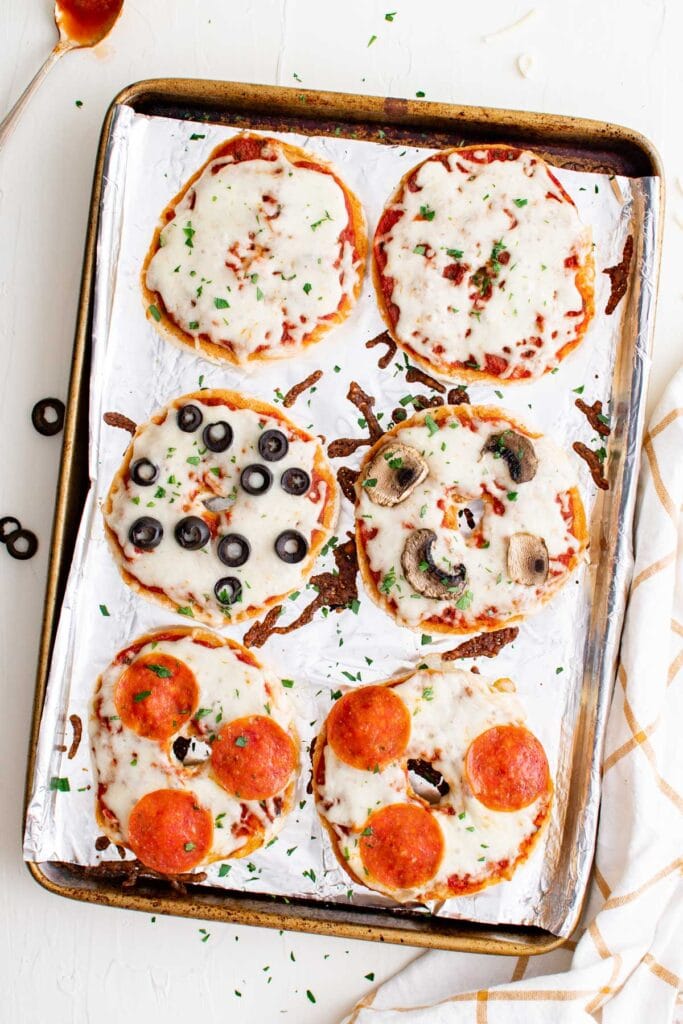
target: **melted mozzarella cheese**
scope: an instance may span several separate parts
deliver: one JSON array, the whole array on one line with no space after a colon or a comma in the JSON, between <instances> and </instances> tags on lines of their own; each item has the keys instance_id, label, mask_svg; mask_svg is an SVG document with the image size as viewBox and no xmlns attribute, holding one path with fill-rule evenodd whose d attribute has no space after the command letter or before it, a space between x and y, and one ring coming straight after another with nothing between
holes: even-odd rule
<instances>
[{"instance_id":1,"label":"melted mozzarella cheese","mask_svg":"<svg viewBox=\"0 0 683 1024\"><path fill-rule=\"evenodd\" d=\"M299 532L310 546L324 532L320 522L330 503L338 501L323 481L314 482L315 460L323 458L318 439L304 440L287 429L287 420L246 409L235 410L226 405L203 405L199 398L189 400L203 410L203 423L191 434L178 429L175 406L171 406L162 424L151 422L134 438L131 465L139 458L149 459L160 471L152 486L142 486L131 479L114 490L106 522L116 536L121 549L124 568L144 586L159 589L180 608L194 604L205 621L218 625L230 620L230 609L220 605L213 590L219 578L236 577L242 585L242 600L232 607L236 614L251 606L258 609L271 598L291 592L303 583L309 570L307 558L298 563L286 563L276 554L275 540L285 529ZM217 514L217 532L205 547L194 551L180 547L173 533L178 522L187 515L207 516L205 501L217 496L228 497L228 508ZM164 534L159 546L148 551L139 550L128 540L131 525L144 514L159 520ZM252 549L244 566L228 568L217 556L218 541L229 532L245 536ZM277 462L264 462L258 451L258 439L266 429L279 429L289 437L288 453ZM239 482L243 468L256 464L269 467L273 477L272 487L262 495L248 494ZM233 442L225 452L217 453L205 449L201 434L208 424L227 420L233 431ZM279 484L283 473L290 468L303 469L313 481L308 493L300 497L286 493Z\"/></svg>"},{"instance_id":2,"label":"melted mozzarella cheese","mask_svg":"<svg viewBox=\"0 0 683 1024\"><path fill-rule=\"evenodd\" d=\"M383 274L394 281L390 300L400 310L394 333L399 340L436 366L461 362L475 369L486 369L486 354L506 359L508 364L501 376L508 377L519 367L535 378L557 364L561 348L577 339L577 329L583 322L583 300L576 283L577 264L585 266L590 257L591 233L581 225L575 206L566 199L542 159L527 151L515 159L480 162L454 151L443 157L429 159L418 168L413 187L405 185L398 200L388 207L403 214L387 233L375 239L383 242L387 262ZM479 160L485 161L486 152L474 153Z\"/></svg>"},{"instance_id":3,"label":"melted mozzarella cheese","mask_svg":"<svg viewBox=\"0 0 683 1024\"><path fill-rule=\"evenodd\" d=\"M213 844L207 860L229 857L245 844L245 835L235 835L233 829L248 810L264 827L264 843L278 833L285 817L278 814L273 801L240 801L220 786L211 775L208 762L187 768L172 755L173 743L178 736L198 735L188 722L164 744L139 736L121 723L114 700L115 686L128 665L114 662L102 673L101 684L94 697L90 722L91 746L97 784L104 787L99 806L107 812L107 834L116 842L126 844L130 813L137 802L149 792L167 788L192 791L214 818ZM268 715L286 731L292 732L294 719L291 705L278 682L271 680L262 669L242 662L229 646L205 647L187 636L175 641L151 641L140 649L135 658L154 652L177 658L192 669L199 687L199 718L193 719L201 737L211 738L225 723L249 715Z\"/></svg>"},{"instance_id":4,"label":"melted mozzarella cheese","mask_svg":"<svg viewBox=\"0 0 683 1024\"><path fill-rule=\"evenodd\" d=\"M536 818L548 808L548 795L542 795L528 807L516 812L499 812L488 809L472 794L464 775L464 759L470 744L478 735L498 724L524 725L523 710L515 694L497 690L481 676L455 669L443 672L421 670L391 689L405 702L411 716L411 735L404 757L376 773L357 770L341 763L329 746L325 748L325 780L318 793L320 812L334 828L345 860L357 878L366 878L358 844L369 815L379 807L414 799L404 766L408 759L428 760L450 786L449 792L431 809L444 837L445 852L437 873L423 888L429 892L454 877L476 884L496 875L499 862L514 863L524 845L537 832ZM420 892L391 890L373 882L371 886L401 901L420 898Z\"/></svg>"},{"instance_id":5,"label":"melted mozzarella cheese","mask_svg":"<svg viewBox=\"0 0 683 1024\"><path fill-rule=\"evenodd\" d=\"M501 412L499 420L478 419L474 407L471 424L462 423L455 414L430 432L423 416L391 437L421 452L429 467L428 475L404 501L386 508L371 501L367 488L361 488L355 516L371 531L363 544L370 569L379 575L397 621L414 628L455 605L460 626L476 628L481 618L505 619L520 613L525 614L539 607L548 584L568 575L566 566L557 559L571 550L578 551L579 545L562 514L563 506L558 497L577 485L577 479L568 457L546 436L532 440L539 463L533 480L514 484L504 459L482 451L489 437L513 428ZM433 530L437 538L431 553L435 563L449 573L459 564L466 566L466 592L453 600L428 598L416 593L403 575L401 556L408 537L416 529ZM547 583L537 588L509 580L507 569L508 538L521 531L543 539L549 552L550 574ZM466 508L481 500L483 487L502 504L503 514L496 513L493 501L482 502L481 525L486 546L482 548L469 538L464 519L458 516L458 529L443 527L444 510L438 503Z\"/></svg>"},{"instance_id":6,"label":"melted mozzarella cheese","mask_svg":"<svg viewBox=\"0 0 683 1024\"><path fill-rule=\"evenodd\" d=\"M212 160L174 209L175 216L161 231L159 248L148 265L146 286L159 294L169 315L186 334L229 348L239 363L255 353L271 358L294 355L318 324L337 312L344 300L352 301L362 267L356 265L353 244L339 238L350 222L344 190L330 173L291 163L278 143L271 139L263 154L276 157L234 163L232 155Z\"/></svg>"}]
</instances>

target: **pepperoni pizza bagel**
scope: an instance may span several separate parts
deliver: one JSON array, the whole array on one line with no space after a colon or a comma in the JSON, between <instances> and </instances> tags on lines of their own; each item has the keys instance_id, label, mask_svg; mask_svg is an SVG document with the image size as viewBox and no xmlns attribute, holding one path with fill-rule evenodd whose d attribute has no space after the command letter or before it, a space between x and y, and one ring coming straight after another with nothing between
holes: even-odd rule
<instances>
[{"instance_id":1,"label":"pepperoni pizza bagel","mask_svg":"<svg viewBox=\"0 0 683 1024\"><path fill-rule=\"evenodd\" d=\"M234 623L259 614L305 583L335 523L338 511L338 488L318 438L295 425L276 407L232 391L209 389L177 398L137 428L103 505L106 533L125 582L139 593L180 613L213 624Z\"/></svg>"},{"instance_id":2,"label":"pepperoni pizza bagel","mask_svg":"<svg viewBox=\"0 0 683 1024\"><path fill-rule=\"evenodd\" d=\"M213 358L236 364L295 355L346 318L359 295L367 250L366 224L360 203L329 164L304 149L264 136L245 132L220 145L163 211L142 270L142 286L148 316L164 336Z\"/></svg>"},{"instance_id":3,"label":"pepperoni pizza bagel","mask_svg":"<svg viewBox=\"0 0 683 1024\"><path fill-rule=\"evenodd\" d=\"M468 671L422 669L397 681L350 690L334 705L314 746L313 779L318 810L339 862L354 881L402 902L437 900L474 893L511 876L531 852L550 816L553 788L544 748L525 725L523 713L510 680L488 681Z\"/></svg>"},{"instance_id":4,"label":"pepperoni pizza bagel","mask_svg":"<svg viewBox=\"0 0 683 1024\"><path fill-rule=\"evenodd\" d=\"M574 203L543 159L534 153L502 145L443 150L427 158L404 177L380 217L373 243L375 283L380 309L393 337L414 359L443 376L469 380L507 381L539 377L552 369L582 341L594 313L594 266L590 231L582 226Z\"/></svg>"},{"instance_id":5,"label":"pepperoni pizza bagel","mask_svg":"<svg viewBox=\"0 0 683 1024\"><path fill-rule=\"evenodd\" d=\"M292 806L299 763L299 745L292 709L279 682L272 679L253 655L239 644L199 629L180 627L146 634L120 652L98 679L91 709L90 737L97 784L96 816L99 825L113 842L126 846L147 866L162 873L183 873L214 860L247 856L275 836Z\"/></svg>"},{"instance_id":6,"label":"pepperoni pizza bagel","mask_svg":"<svg viewBox=\"0 0 683 1024\"><path fill-rule=\"evenodd\" d=\"M494 630L521 619L544 604L569 578L582 558L588 542L585 515L574 468L565 454L548 438L533 432L499 408L458 405L426 410L390 429L369 451L362 464L356 487L356 535L360 570L368 592L399 624L431 633L461 633Z\"/></svg>"}]
</instances>

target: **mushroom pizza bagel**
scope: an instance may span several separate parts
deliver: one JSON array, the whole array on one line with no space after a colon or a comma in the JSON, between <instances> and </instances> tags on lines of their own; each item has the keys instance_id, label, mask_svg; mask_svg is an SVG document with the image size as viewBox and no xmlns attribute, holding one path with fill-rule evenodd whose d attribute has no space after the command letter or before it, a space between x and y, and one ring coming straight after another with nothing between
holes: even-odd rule
<instances>
[{"instance_id":1,"label":"mushroom pizza bagel","mask_svg":"<svg viewBox=\"0 0 683 1024\"><path fill-rule=\"evenodd\" d=\"M495 630L524 617L547 602L568 579L582 559L588 540L584 509L571 460L549 438L533 432L499 408L456 405L426 410L390 429L366 454L356 486L356 534L360 569L365 586L377 604L394 617L399 624L427 632L462 633Z\"/></svg>"}]
</instances>

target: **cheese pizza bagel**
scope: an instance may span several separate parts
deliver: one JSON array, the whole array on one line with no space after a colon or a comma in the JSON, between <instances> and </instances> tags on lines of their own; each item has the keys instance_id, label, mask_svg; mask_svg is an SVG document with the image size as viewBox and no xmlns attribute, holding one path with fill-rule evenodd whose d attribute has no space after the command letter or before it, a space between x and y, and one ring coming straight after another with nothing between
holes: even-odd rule
<instances>
[{"instance_id":1,"label":"cheese pizza bagel","mask_svg":"<svg viewBox=\"0 0 683 1024\"><path fill-rule=\"evenodd\" d=\"M363 686L348 692L335 703L316 741L313 754L313 784L318 810L340 864L354 881L402 902L437 900L474 893L511 876L517 867L528 858L550 816L553 790L547 759L542 745L525 724L523 711L509 679L488 682L479 675L452 667L445 671L424 668L387 684Z\"/></svg>"},{"instance_id":2,"label":"cheese pizza bagel","mask_svg":"<svg viewBox=\"0 0 683 1024\"><path fill-rule=\"evenodd\" d=\"M590 231L582 226L574 202L539 155L501 144L442 150L424 160L405 175L380 216L373 243L374 279L380 310L394 339L414 359L433 372L458 379L505 382L539 377L556 367L583 339L594 313L594 266Z\"/></svg>"},{"instance_id":3,"label":"cheese pizza bagel","mask_svg":"<svg viewBox=\"0 0 683 1024\"><path fill-rule=\"evenodd\" d=\"M367 248L365 221L360 203L329 164L310 152L267 136L244 132L219 145L163 211L142 269L142 290L150 321L169 339L199 351L211 359L236 364L287 357L299 353L348 316L360 293Z\"/></svg>"},{"instance_id":4,"label":"cheese pizza bagel","mask_svg":"<svg viewBox=\"0 0 683 1024\"><path fill-rule=\"evenodd\" d=\"M318 438L294 424L274 406L236 392L208 389L176 398L136 430L103 505L106 535L125 582L139 593L183 615L220 626L257 616L305 583L337 520L339 490Z\"/></svg>"},{"instance_id":5,"label":"cheese pizza bagel","mask_svg":"<svg viewBox=\"0 0 683 1024\"><path fill-rule=\"evenodd\" d=\"M215 860L242 857L260 848L277 834L292 806L299 764L299 743L291 706L278 679L271 678L255 657L239 644L198 628L180 627L145 634L119 653L98 679L91 707L90 738L96 781L96 820L108 838L128 848L148 867L166 874L185 873Z\"/></svg>"},{"instance_id":6,"label":"cheese pizza bagel","mask_svg":"<svg viewBox=\"0 0 683 1024\"><path fill-rule=\"evenodd\" d=\"M366 454L356 486L356 533L359 564L364 584L373 599L401 625L431 633L461 633L496 630L540 608L567 581L580 562L588 542L585 514L573 463L549 438L533 432L499 408L462 405L427 409L389 429Z\"/></svg>"}]
</instances>

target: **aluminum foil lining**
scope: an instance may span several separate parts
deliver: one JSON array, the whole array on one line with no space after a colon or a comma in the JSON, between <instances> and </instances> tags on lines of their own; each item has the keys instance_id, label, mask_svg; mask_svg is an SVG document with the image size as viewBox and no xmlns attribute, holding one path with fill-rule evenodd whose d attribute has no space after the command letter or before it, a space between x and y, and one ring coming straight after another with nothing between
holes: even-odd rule
<instances>
[{"instance_id":1,"label":"aluminum foil lining","mask_svg":"<svg viewBox=\"0 0 683 1024\"><path fill-rule=\"evenodd\" d=\"M303 394L289 412L296 421L329 439L362 434L357 411L344 397L352 379L374 396L386 423L402 396L425 390L406 381L402 354L384 371L376 364L383 349L367 350L363 344L383 330L369 273L354 314L301 357L246 370L211 363L162 340L145 318L138 276L161 210L218 144L236 134L237 128L139 115L123 105L116 111L108 147L98 242L90 406L89 472L91 481L60 618L43 715L25 834L25 859L92 865L120 856L112 846L98 854L92 770L87 732L89 704L97 676L121 647L149 629L187 621L137 596L123 584L105 541L100 506L128 442L127 434L103 423L103 412L114 410L140 423L171 398L202 386L241 389L269 401L319 368L324 372L315 392ZM600 398L614 425L608 459L609 493L598 492L584 463L575 456L591 528L591 559L547 606L523 624L517 640L493 661L479 660L482 675L513 678L532 728L545 746L556 785L554 813L545 839L513 878L474 896L401 909L400 913L433 914L482 922L540 926L558 935L569 935L578 917L592 862L600 794L599 765L631 565L631 531L657 275L658 181L561 170L556 173L593 231L596 262L596 317L583 344L552 374L532 384L468 387L472 402L498 404L569 449L576 439L595 449L602 443L574 403L580 388L587 403ZM272 637L257 654L283 677L292 678L300 735L308 748L338 689L380 681L425 661L433 663L463 638L436 638L429 644L382 613L360 588L360 609L322 617L290 635ZM233 890L310 898L359 906L396 906L350 881L334 857L307 789L310 774L305 756L296 806L274 846L235 863L222 880L213 864L204 884ZM403 174L432 150L326 136L270 133L332 161L363 203L371 235L384 203ZM604 315L611 284L603 269L618 264L628 235L635 238L629 293L612 316ZM75 758L68 760L71 715L80 715L85 733ZM344 499L336 535L342 540L353 523L351 505ZM287 622L307 605L312 591L305 589L286 609ZM69 793L49 788L51 778L69 779ZM223 631L240 641L249 623ZM315 571L333 565L329 553Z\"/></svg>"}]
</instances>

